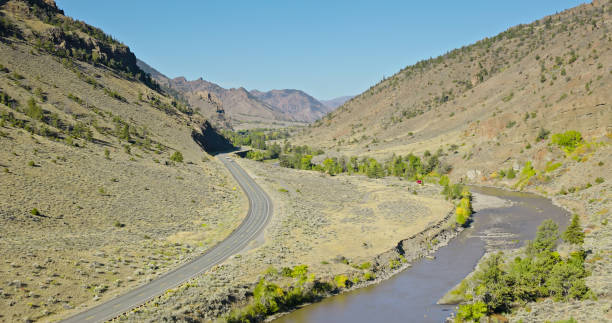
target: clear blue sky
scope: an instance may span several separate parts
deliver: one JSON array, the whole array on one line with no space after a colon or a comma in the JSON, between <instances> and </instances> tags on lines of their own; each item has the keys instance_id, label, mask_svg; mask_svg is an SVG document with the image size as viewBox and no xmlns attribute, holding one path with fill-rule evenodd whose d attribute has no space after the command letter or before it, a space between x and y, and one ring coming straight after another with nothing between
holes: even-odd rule
<instances>
[{"instance_id":1,"label":"clear blue sky","mask_svg":"<svg viewBox=\"0 0 612 323\"><path fill-rule=\"evenodd\" d=\"M130 47L138 57L170 77L183 76L192 79L201 77L225 87L241 87L263 90L289 88L300 89L320 99L360 93L380 80L419 60L440 55L450 50L496 34L514 25L526 23L585 2L578 0L561 0L399 1L320 1L316 0L302 1L245 1L222 0L216 1L106 0L102 1L56 0L58 5L70 16L101 28Z\"/></svg>"}]
</instances>

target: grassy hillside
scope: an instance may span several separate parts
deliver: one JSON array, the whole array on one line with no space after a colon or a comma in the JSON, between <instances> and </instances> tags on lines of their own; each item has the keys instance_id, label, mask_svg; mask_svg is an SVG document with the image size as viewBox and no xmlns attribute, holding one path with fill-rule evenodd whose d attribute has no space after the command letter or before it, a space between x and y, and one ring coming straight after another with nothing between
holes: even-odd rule
<instances>
[{"instance_id":1,"label":"grassy hillside","mask_svg":"<svg viewBox=\"0 0 612 323\"><path fill-rule=\"evenodd\" d=\"M211 130L205 120L188 107L160 91L160 87L135 65L136 60L129 48L95 28L64 16L52 1L12 1L0 1L0 157L0 252L3 256L0 271L0 322L58 317L142 283L201 252L227 235L240 221L246 210L245 200L230 175L201 149L217 143L209 141Z\"/></svg>"},{"instance_id":2,"label":"grassy hillside","mask_svg":"<svg viewBox=\"0 0 612 323\"><path fill-rule=\"evenodd\" d=\"M545 169L547 164L554 160L563 162L565 154L550 146L550 134L573 130L579 131L587 142L609 141L612 130L612 40L610 36L612 4L608 1L596 1L541 19L530 24L513 27L498 35L452 51L440 57L419 62L382 81L314 124L298 138L297 142L321 147L333 151L332 155L367 155L384 159L396 154L419 153L441 149L445 160L454 167L451 177L475 180L487 179L496 171L513 167L519 171L530 159L538 170ZM584 181L592 181L597 175L592 171ZM600 161L596 158L581 165L595 165ZM597 151L593 146L586 150Z\"/></svg>"}]
</instances>

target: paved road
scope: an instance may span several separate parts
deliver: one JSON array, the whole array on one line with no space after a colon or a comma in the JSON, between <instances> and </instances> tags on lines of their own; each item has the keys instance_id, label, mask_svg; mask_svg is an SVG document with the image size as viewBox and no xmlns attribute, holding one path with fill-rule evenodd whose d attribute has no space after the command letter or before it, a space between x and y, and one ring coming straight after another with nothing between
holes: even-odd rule
<instances>
[{"instance_id":1,"label":"paved road","mask_svg":"<svg viewBox=\"0 0 612 323\"><path fill-rule=\"evenodd\" d=\"M221 242L210 249L204 254L150 282L113 299L84 311L63 321L67 323L78 322L103 322L114 318L148 301L161 294L168 289L173 288L190 279L206 271L215 265L220 263L232 255L240 251L261 232L267 223L272 213L272 205L269 197L255 182L247 173L230 158L226 158L229 154L219 154L218 158L227 168L247 195L249 200L249 210L247 216L237 229Z\"/></svg>"}]
</instances>

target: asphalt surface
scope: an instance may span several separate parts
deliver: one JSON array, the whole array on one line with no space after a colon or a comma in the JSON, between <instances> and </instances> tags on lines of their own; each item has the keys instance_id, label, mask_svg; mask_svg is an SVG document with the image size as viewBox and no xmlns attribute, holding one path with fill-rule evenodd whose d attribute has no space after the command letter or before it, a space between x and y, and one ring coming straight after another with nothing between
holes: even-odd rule
<instances>
[{"instance_id":1,"label":"asphalt surface","mask_svg":"<svg viewBox=\"0 0 612 323\"><path fill-rule=\"evenodd\" d=\"M103 322L119 316L143 304L170 289L206 271L242 250L254 239L259 235L267 223L272 213L272 205L269 197L242 168L238 165L226 154L219 154L218 158L227 168L247 195L249 202L249 209L247 215L243 221L229 236L202 255L154 280L115 298L88 309L63 321L67 323L78 322Z\"/></svg>"}]
</instances>

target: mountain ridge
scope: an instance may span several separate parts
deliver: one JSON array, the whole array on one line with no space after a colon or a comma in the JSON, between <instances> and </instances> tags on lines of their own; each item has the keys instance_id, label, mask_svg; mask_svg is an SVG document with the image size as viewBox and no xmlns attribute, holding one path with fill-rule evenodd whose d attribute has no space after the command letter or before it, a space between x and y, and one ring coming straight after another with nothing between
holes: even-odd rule
<instances>
[{"instance_id":1,"label":"mountain ridge","mask_svg":"<svg viewBox=\"0 0 612 323\"><path fill-rule=\"evenodd\" d=\"M257 123L270 124L282 122L299 123L308 123L316 121L337 107L333 105L325 105L315 98L301 90L293 89L272 90L268 91L247 90L243 87L226 89L215 83L199 78L191 81L182 76L169 78L143 61L139 61L141 68L149 73L158 83L178 91L185 96L190 104L195 107L200 107L200 111L205 115L209 115L207 107L201 107L201 97L206 97L210 94L219 102L229 119L236 125L243 123Z\"/></svg>"},{"instance_id":2,"label":"mountain ridge","mask_svg":"<svg viewBox=\"0 0 612 323\"><path fill-rule=\"evenodd\" d=\"M385 159L397 154L422 153L441 149L445 154L445 158L456 167L451 174L454 179L474 178L474 174L492 174L501 167L506 168L523 164L532 159L537 168L544 168L553 156L547 152L546 141L536 140L541 132L557 133L572 129L579 131L590 140L599 140L611 133L612 113L610 84L612 60L611 40L606 35L612 27L609 4L604 1L595 1L538 20L532 23L515 26L497 35L451 51L444 55L416 63L383 80L315 123L295 139L298 143L311 145L338 152L329 155L367 155Z\"/></svg>"}]
</instances>

